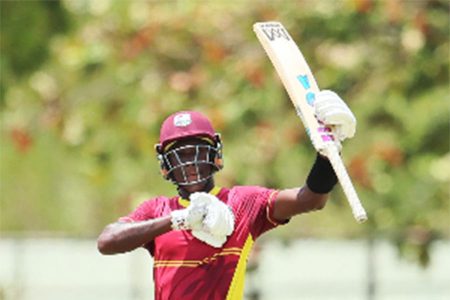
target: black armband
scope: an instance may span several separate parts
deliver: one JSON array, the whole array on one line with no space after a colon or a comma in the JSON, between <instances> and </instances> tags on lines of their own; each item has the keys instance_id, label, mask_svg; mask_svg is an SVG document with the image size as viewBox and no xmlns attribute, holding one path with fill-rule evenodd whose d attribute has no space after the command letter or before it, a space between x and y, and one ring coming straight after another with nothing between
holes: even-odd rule
<instances>
[{"instance_id":1,"label":"black armband","mask_svg":"<svg viewBox=\"0 0 450 300\"><path fill-rule=\"evenodd\" d=\"M306 183L309 189L315 193L324 194L329 193L333 188L336 184L338 180L336 175L331 165L331 164L327 158L322 156L318 153L315 161L307 178Z\"/></svg>"}]
</instances>

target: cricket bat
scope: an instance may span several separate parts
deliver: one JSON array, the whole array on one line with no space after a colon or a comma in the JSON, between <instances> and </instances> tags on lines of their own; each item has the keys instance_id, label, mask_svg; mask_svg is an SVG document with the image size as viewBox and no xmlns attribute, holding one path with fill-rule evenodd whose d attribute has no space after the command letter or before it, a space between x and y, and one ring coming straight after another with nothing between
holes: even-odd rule
<instances>
[{"instance_id":1,"label":"cricket bat","mask_svg":"<svg viewBox=\"0 0 450 300\"><path fill-rule=\"evenodd\" d=\"M281 23L277 22L261 22L253 24L253 29L275 68L279 76L293 103L295 108L305 127L306 131L312 142L316 150L328 158L336 174L346 196L352 210L353 215L358 222L361 223L367 220L367 215L361 203L341 158L338 149L333 140L332 129L325 126L318 121L315 116L313 104L315 99L315 95L320 91L315 79L304 57L295 42Z\"/></svg>"}]
</instances>

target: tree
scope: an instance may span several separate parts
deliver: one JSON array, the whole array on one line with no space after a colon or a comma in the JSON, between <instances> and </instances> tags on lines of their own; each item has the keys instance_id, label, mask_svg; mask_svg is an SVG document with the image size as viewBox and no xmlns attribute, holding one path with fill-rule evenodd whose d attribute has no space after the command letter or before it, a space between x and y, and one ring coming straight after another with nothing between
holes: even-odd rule
<instances>
[{"instance_id":1,"label":"tree","mask_svg":"<svg viewBox=\"0 0 450 300\"><path fill-rule=\"evenodd\" d=\"M160 122L171 112L182 109L200 109L212 118L225 143L225 169L218 174L218 184L259 184L274 187L298 186L303 183L314 154L311 146L272 67L251 30L251 25L256 21L275 19L282 21L300 45L314 72L321 87L335 90L346 100L358 119L357 136L345 144L343 155L370 217L369 225L356 226L340 190L336 187L327 210L292 220L289 229L280 229L272 234L287 239L311 235L317 236L360 237L371 235L389 238L398 245L401 253L427 264L430 244L436 239L448 238L449 196L449 170L448 81L449 17L446 1L353 1L289 1L278 3L248 1L200 5L194 2L176 1L162 3L138 1L96 2L71 1L57 2L2 2L2 111L0 115L2 122L2 231L44 230L86 235L96 234L103 226L129 211L141 198L172 192L172 186L160 178L152 147L157 140Z\"/></svg>"}]
</instances>

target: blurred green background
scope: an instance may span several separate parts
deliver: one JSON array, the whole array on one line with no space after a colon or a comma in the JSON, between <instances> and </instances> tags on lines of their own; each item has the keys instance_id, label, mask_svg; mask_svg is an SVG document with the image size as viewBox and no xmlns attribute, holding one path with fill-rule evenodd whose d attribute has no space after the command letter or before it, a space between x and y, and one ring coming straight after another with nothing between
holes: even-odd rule
<instances>
[{"instance_id":1,"label":"blurred green background","mask_svg":"<svg viewBox=\"0 0 450 300\"><path fill-rule=\"evenodd\" d=\"M340 188L335 189L325 210L295 218L289 225L271 232L268 237L288 241L306 237L386 239L393 242L403 257L427 266L432 241L450 238L449 69L449 4L446 0L401 1L342 0L335 1L149 1L1 1L0 81L1 157L1 235L6 236L61 235L75 237L96 237L105 225L128 213L142 200L161 194L175 194L175 187L161 178L153 147L157 143L160 123L172 112L184 109L198 109L210 117L224 142L225 169L216 175L217 185L224 186L251 184L285 188L302 185L313 161L315 153L275 72L252 30L252 24L257 21L280 20L288 29L307 59L321 88L336 90L347 102L358 119L357 136L344 144L343 156L370 219L364 226L356 224Z\"/></svg>"}]
</instances>

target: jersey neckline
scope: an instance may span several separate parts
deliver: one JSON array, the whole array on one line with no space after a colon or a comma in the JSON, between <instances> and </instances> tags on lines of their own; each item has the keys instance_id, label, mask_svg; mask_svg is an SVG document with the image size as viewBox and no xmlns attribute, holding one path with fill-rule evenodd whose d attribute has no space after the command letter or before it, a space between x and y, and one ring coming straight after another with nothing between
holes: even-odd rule
<instances>
[{"instance_id":1,"label":"jersey neckline","mask_svg":"<svg viewBox=\"0 0 450 300\"><path fill-rule=\"evenodd\" d=\"M190 203L190 201L179 196L178 199L178 203L183 207L188 207ZM222 188L217 186L216 186L208 193L214 196L217 196Z\"/></svg>"}]
</instances>

